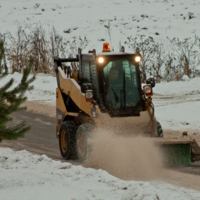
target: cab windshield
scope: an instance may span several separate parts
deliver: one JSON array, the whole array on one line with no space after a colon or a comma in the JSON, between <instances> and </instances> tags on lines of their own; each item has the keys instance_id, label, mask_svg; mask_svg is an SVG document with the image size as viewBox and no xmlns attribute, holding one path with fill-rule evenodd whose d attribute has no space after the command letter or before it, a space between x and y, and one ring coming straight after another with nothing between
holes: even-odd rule
<instances>
[{"instance_id":1,"label":"cab windshield","mask_svg":"<svg viewBox=\"0 0 200 200\"><path fill-rule=\"evenodd\" d=\"M116 59L118 60L113 60L108 63L103 69L103 75L105 84L104 85L104 90L105 94L104 99L105 103L109 109L118 109L123 108L134 107L138 104L140 100L140 96L139 83L136 71L136 67L133 63L126 59Z\"/></svg>"}]
</instances>

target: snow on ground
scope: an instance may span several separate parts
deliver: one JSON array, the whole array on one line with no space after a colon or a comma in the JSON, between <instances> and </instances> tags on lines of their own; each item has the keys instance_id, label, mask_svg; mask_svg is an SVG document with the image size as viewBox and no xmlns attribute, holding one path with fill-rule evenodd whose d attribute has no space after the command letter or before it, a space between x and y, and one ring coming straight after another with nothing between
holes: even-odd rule
<instances>
[{"instance_id":1,"label":"snow on ground","mask_svg":"<svg viewBox=\"0 0 200 200\"><path fill-rule=\"evenodd\" d=\"M200 90L199 86L200 78L198 77L192 79L188 79L188 81L181 81L163 82L159 84L156 84L155 88L153 89L154 93L153 99L155 107L156 116L161 123L164 129L168 129L177 130L187 131L191 134L194 133L200 133L200 123L199 125L200 113L198 112L200 109Z\"/></svg>"},{"instance_id":2,"label":"snow on ground","mask_svg":"<svg viewBox=\"0 0 200 200\"><path fill-rule=\"evenodd\" d=\"M11 200L15 199L26 200L42 200L46 199L51 200L57 199L62 200L87 200L91 199L100 200L111 199L130 200L137 200L141 199L148 200L177 200L175 199L187 200L191 199L198 200L200 196L200 192L194 190L182 188L160 182L125 181L119 179L109 174L103 170L97 170L80 166L75 166L69 163L62 163L59 161L55 161L49 158L45 155L40 156L38 155L34 155L24 150L16 152L8 148L0 148L0 200Z\"/></svg>"}]
</instances>

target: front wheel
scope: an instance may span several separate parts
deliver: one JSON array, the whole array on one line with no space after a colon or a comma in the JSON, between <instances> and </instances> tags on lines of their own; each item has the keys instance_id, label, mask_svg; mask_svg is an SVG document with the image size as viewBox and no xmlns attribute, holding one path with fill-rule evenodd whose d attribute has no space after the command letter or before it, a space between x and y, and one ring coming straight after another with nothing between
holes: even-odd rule
<instances>
[{"instance_id":1,"label":"front wheel","mask_svg":"<svg viewBox=\"0 0 200 200\"><path fill-rule=\"evenodd\" d=\"M69 159L70 155L70 150L71 148L70 149L71 144L70 146L71 140L73 138L71 138L75 131L75 125L73 121L66 121L62 123L60 128L59 135L59 142L60 152L63 158L68 159Z\"/></svg>"}]
</instances>

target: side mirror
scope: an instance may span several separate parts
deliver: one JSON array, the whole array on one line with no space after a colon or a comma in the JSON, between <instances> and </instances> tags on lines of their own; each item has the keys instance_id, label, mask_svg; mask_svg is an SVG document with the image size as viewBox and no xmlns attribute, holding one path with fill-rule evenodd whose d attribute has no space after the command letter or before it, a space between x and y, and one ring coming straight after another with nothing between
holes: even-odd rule
<instances>
[{"instance_id":1,"label":"side mirror","mask_svg":"<svg viewBox=\"0 0 200 200\"><path fill-rule=\"evenodd\" d=\"M148 78L150 79L146 80L146 84L150 84L152 88L155 87L155 79L153 78Z\"/></svg>"}]
</instances>

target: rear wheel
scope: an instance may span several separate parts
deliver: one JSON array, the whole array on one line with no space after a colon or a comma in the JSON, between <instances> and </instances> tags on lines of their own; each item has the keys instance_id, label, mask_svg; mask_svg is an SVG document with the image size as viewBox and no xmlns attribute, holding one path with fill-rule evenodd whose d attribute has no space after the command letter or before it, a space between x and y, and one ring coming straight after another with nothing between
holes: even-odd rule
<instances>
[{"instance_id":1,"label":"rear wheel","mask_svg":"<svg viewBox=\"0 0 200 200\"><path fill-rule=\"evenodd\" d=\"M157 131L158 137L163 137L163 130L161 125L157 120Z\"/></svg>"},{"instance_id":2,"label":"rear wheel","mask_svg":"<svg viewBox=\"0 0 200 200\"><path fill-rule=\"evenodd\" d=\"M86 128L85 124L80 124L82 125L79 125L77 129L75 134L72 135L71 145L71 149L70 158L74 159L83 160L85 159L87 152L87 126Z\"/></svg>"},{"instance_id":3,"label":"rear wheel","mask_svg":"<svg viewBox=\"0 0 200 200\"><path fill-rule=\"evenodd\" d=\"M68 159L69 159L70 155L70 150L71 136L74 134L75 130L75 123L72 121L66 121L62 123L60 128L59 135L59 145L61 154L63 158Z\"/></svg>"}]
</instances>

